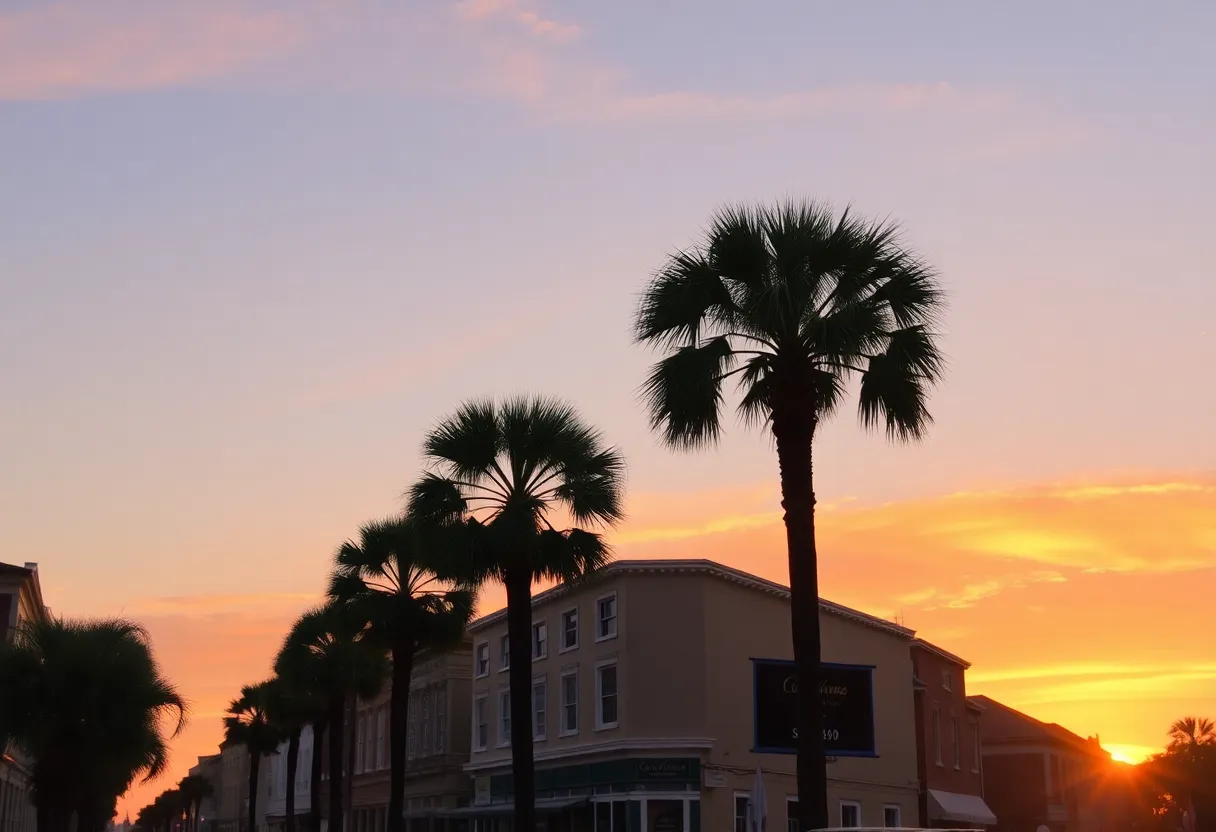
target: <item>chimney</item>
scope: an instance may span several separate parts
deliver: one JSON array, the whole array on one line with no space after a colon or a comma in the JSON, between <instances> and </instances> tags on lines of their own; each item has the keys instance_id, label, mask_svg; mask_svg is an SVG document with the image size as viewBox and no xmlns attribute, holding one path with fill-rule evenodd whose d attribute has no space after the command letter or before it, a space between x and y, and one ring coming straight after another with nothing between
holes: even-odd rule
<instances>
[{"instance_id":1,"label":"chimney","mask_svg":"<svg viewBox=\"0 0 1216 832\"><path fill-rule=\"evenodd\" d=\"M35 562L24 562L24 568L28 570L34 571L36 572L38 568L38 564Z\"/></svg>"}]
</instances>

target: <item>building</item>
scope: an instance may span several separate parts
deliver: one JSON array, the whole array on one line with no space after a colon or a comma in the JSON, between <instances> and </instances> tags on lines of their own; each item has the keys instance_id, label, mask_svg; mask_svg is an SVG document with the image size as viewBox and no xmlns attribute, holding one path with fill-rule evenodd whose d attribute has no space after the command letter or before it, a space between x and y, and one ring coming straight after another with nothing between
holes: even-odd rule
<instances>
[{"instance_id":1,"label":"building","mask_svg":"<svg viewBox=\"0 0 1216 832\"><path fill-rule=\"evenodd\" d=\"M285 828L288 783L287 769L289 742L283 742L278 747L278 752L263 759L261 765L265 772L264 776L260 775L262 791L259 799L260 811L264 813L264 829L277 830ZM314 751L314 736L312 726L304 726L300 736L294 784L294 815L299 819L307 818L311 811L311 791L312 755Z\"/></svg>"},{"instance_id":2,"label":"building","mask_svg":"<svg viewBox=\"0 0 1216 832\"><path fill-rule=\"evenodd\" d=\"M0 563L0 640L11 643L19 627L25 622L44 620L50 613L43 602L37 563L26 563L22 566ZM33 832L36 826L36 815L31 798L31 761L17 750L0 748L0 828L6 832Z\"/></svg>"},{"instance_id":3,"label":"building","mask_svg":"<svg viewBox=\"0 0 1216 832\"><path fill-rule=\"evenodd\" d=\"M221 755L217 753L212 755L198 757L198 763L190 769L188 774L193 777L199 777L209 783L212 791L210 795L204 797L197 809L197 817L190 820L196 825L197 832L214 832L221 786L221 772L222 766Z\"/></svg>"},{"instance_id":4,"label":"building","mask_svg":"<svg viewBox=\"0 0 1216 832\"><path fill-rule=\"evenodd\" d=\"M970 666L968 662L924 640L913 639L911 649L914 677L914 705L916 724L918 775L921 785L919 811L920 825L927 828L984 828L996 824L996 818L984 800L980 724L981 709L966 698L965 673Z\"/></svg>"},{"instance_id":5,"label":"building","mask_svg":"<svg viewBox=\"0 0 1216 832\"><path fill-rule=\"evenodd\" d=\"M776 752L792 745L792 690L790 596L786 587L707 560L616 561L587 583L553 588L533 598L532 705L538 809L552 832L693 832L742 828L757 769L762 771L769 829L782 829L797 814L795 756ZM911 629L822 600L820 610L824 662L841 664L825 687L834 716L825 719L825 732L849 746L829 760L829 797L833 826L910 826L918 816L917 740L914 727ZM511 812L507 627L505 609L473 622L472 748L467 769L474 779L474 804L449 816L473 820L475 829L506 829Z\"/></svg>"},{"instance_id":6,"label":"building","mask_svg":"<svg viewBox=\"0 0 1216 832\"><path fill-rule=\"evenodd\" d=\"M436 830L444 813L469 803L469 781L463 767L469 760L472 658L472 641L466 639L457 649L441 653L419 653L412 668L407 721L405 807L408 830ZM349 805L351 810L349 832L385 832L389 800L389 703L392 685L388 685L373 701L360 703L354 720L351 742L353 761Z\"/></svg>"},{"instance_id":7,"label":"building","mask_svg":"<svg viewBox=\"0 0 1216 832\"><path fill-rule=\"evenodd\" d=\"M1044 826L1053 832L1119 832L1130 827L1134 814L1126 780L1095 737L1083 738L1055 724L1045 723L984 696L973 696L969 700L984 711L980 724L985 798L997 816L996 832L1019 832Z\"/></svg>"},{"instance_id":8,"label":"building","mask_svg":"<svg viewBox=\"0 0 1216 832\"><path fill-rule=\"evenodd\" d=\"M247 813L249 769L249 755L244 745L237 743L225 743L220 746L220 780L216 803L216 811L213 828L214 832L248 832Z\"/></svg>"}]
</instances>

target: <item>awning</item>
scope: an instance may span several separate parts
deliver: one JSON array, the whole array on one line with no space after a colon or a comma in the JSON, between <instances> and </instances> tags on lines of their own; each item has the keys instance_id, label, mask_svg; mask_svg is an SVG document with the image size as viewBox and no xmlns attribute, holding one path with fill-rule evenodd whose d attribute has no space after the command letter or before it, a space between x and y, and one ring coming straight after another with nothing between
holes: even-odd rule
<instances>
[{"instance_id":1,"label":"awning","mask_svg":"<svg viewBox=\"0 0 1216 832\"><path fill-rule=\"evenodd\" d=\"M928 792L929 802L928 810L931 819L975 824L988 826L997 824L997 819L981 797L931 789Z\"/></svg>"},{"instance_id":2,"label":"awning","mask_svg":"<svg viewBox=\"0 0 1216 832\"><path fill-rule=\"evenodd\" d=\"M509 815L513 813L513 803L498 803L494 804L471 806L448 810L438 810L437 815L445 817L465 817L476 816ZM535 808L538 813L553 813L585 804L589 802L588 797L540 799L535 802Z\"/></svg>"}]
</instances>

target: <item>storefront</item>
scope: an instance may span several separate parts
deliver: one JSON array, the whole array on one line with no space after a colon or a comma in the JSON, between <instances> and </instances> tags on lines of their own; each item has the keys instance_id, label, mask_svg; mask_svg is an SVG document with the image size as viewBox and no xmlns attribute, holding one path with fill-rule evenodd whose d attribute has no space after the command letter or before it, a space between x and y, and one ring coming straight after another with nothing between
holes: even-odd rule
<instances>
[{"instance_id":1,"label":"storefront","mask_svg":"<svg viewBox=\"0 0 1216 832\"><path fill-rule=\"evenodd\" d=\"M634 758L627 758L541 768L536 771L538 828L551 832L700 832L700 759L690 757ZM511 825L513 779L510 773L475 777L475 805L450 813L454 817L470 820L469 832L514 832Z\"/></svg>"}]
</instances>

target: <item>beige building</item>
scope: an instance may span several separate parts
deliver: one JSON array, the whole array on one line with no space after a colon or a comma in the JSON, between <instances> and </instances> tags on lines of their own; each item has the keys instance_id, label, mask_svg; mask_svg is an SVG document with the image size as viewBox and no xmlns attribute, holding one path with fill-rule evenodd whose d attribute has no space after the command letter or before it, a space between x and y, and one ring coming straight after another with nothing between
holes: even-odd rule
<instances>
[{"instance_id":1,"label":"beige building","mask_svg":"<svg viewBox=\"0 0 1216 832\"><path fill-rule=\"evenodd\" d=\"M754 659L788 660L792 655L788 588L708 560L615 562L589 583L545 591L533 599L532 657L537 803L551 830L594 830L598 832L729 832L741 829L758 767L762 770L769 830L781 830L797 811L794 755L756 752ZM820 610L824 661L861 667L872 690L872 756L831 758L829 796L834 825L914 825L918 814L917 746L914 726L910 629L824 601ZM473 622L472 750L466 768L474 780L473 805L457 814L475 821L475 829L502 829L511 811L507 626L504 610Z\"/></svg>"},{"instance_id":2,"label":"beige building","mask_svg":"<svg viewBox=\"0 0 1216 832\"><path fill-rule=\"evenodd\" d=\"M462 768L469 758L470 714L471 643L467 640L454 650L437 654L420 653L412 667L407 728L407 760L405 790L407 827L412 831L436 828L433 821L468 802L469 780ZM388 685L374 701L359 703L350 741L353 765L351 785L349 832L381 832L385 831L389 799L389 698L392 685Z\"/></svg>"},{"instance_id":3,"label":"beige building","mask_svg":"<svg viewBox=\"0 0 1216 832\"><path fill-rule=\"evenodd\" d=\"M44 604L38 574L38 566L34 563L26 563L22 566L0 563L0 641L11 642L17 630L23 622L43 620L50 613ZM33 832L36 826L36 813L32 804L31 761L16 748L0 748L0 829L4 832Z\"/></svg>"}]
</instances>

